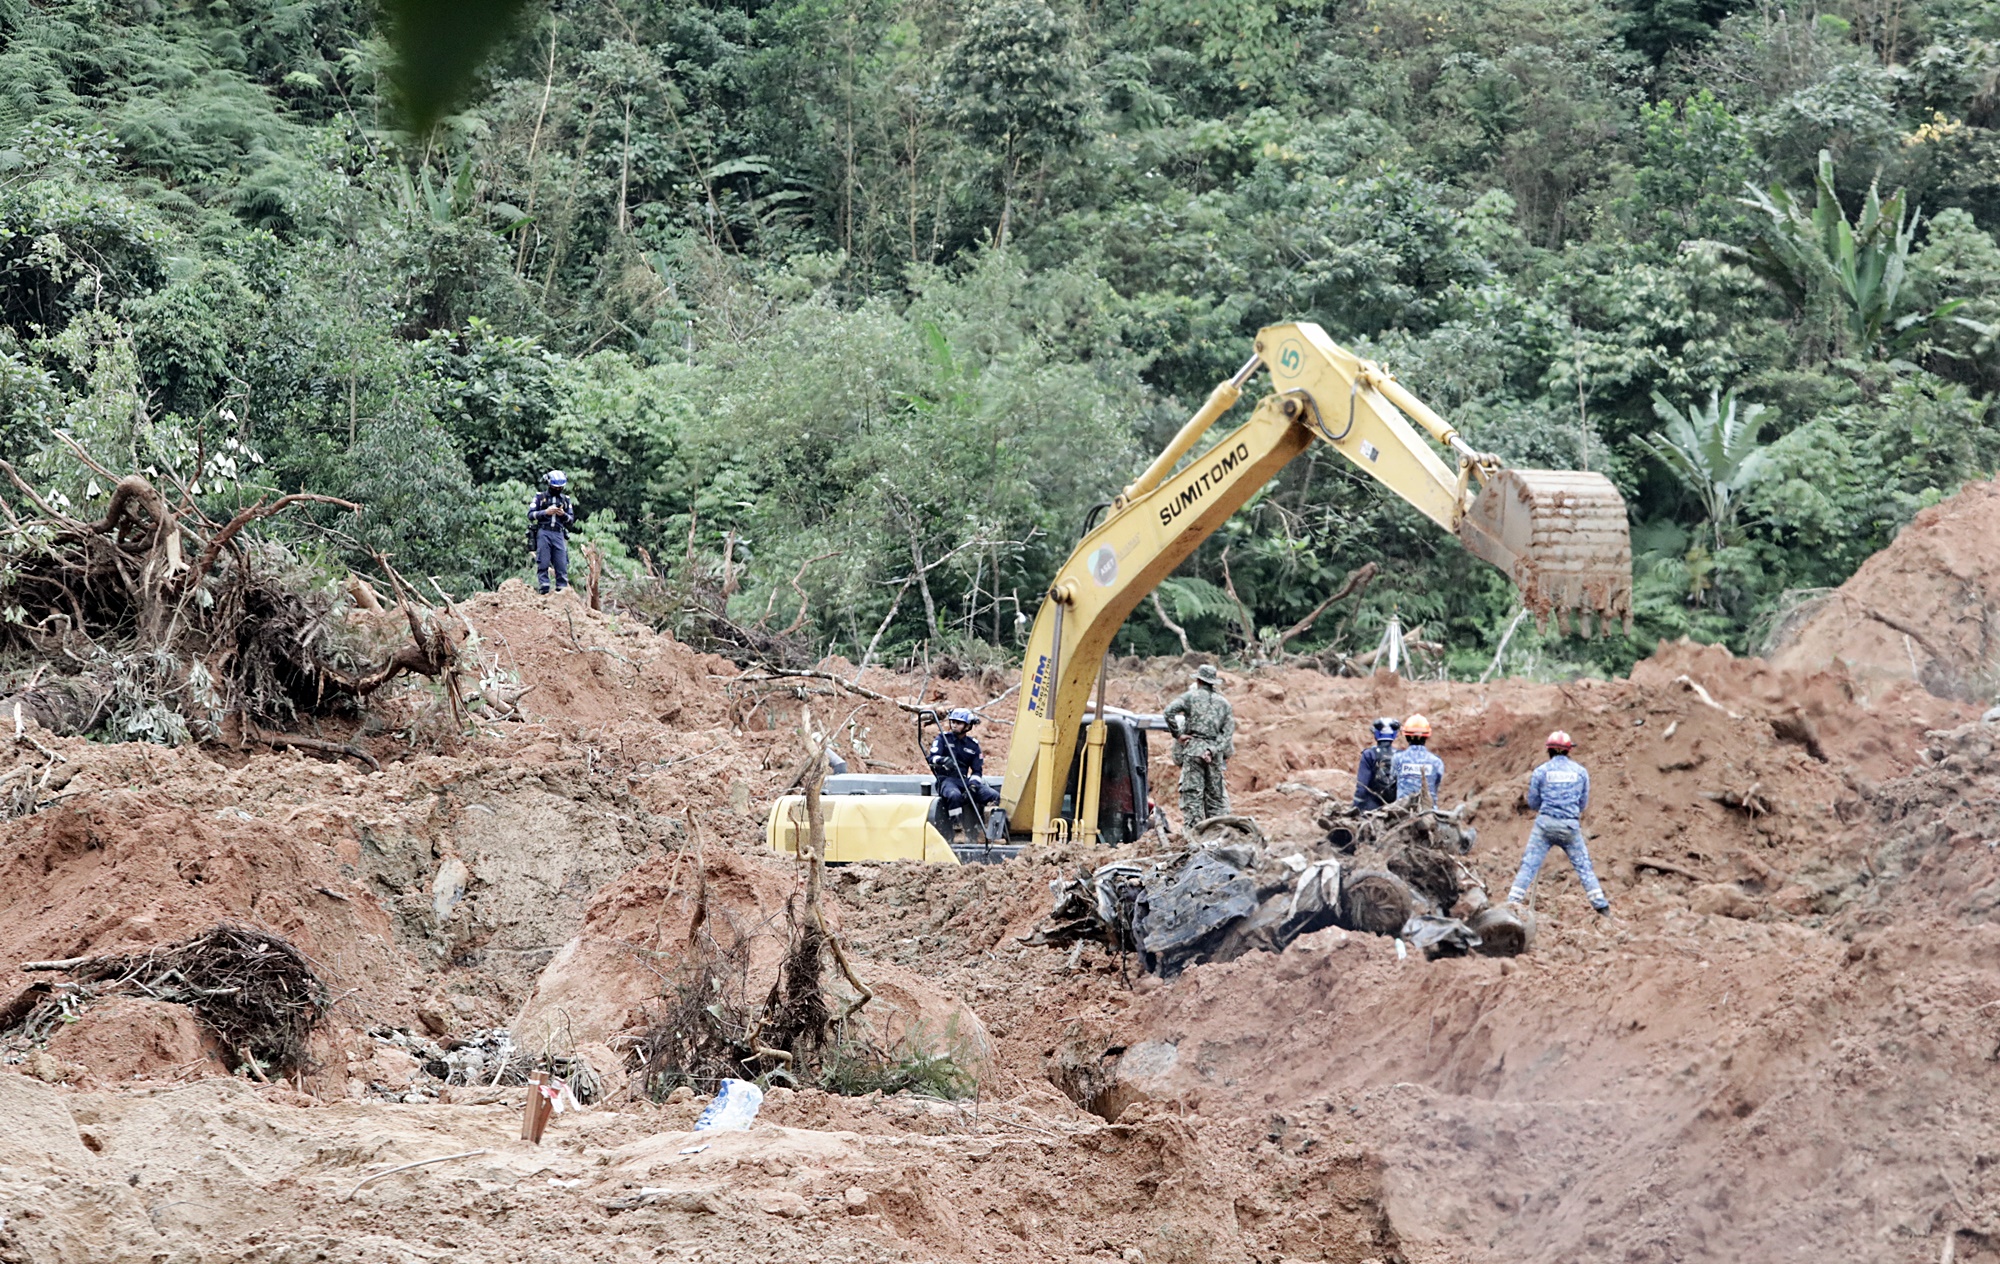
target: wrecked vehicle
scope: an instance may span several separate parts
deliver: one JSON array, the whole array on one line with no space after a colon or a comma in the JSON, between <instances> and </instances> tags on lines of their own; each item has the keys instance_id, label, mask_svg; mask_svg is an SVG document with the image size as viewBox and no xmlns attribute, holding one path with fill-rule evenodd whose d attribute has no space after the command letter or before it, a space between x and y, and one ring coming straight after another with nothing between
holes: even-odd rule
<instances>
[{"instance_id":1,"label":"wrecked vehicle","mask_svg":"<svg viewBox=\"0 0 2000 1264\"><path fill-rule=\"evenodd\" d=\"M1431 958L1472 953L1507 957L1524 951L1532 939L1531 915L1492 905L1478 872L1465 858L1477 834L1461 820L1463 808L1447 810L1406 799L1376 812L1357 814L1329 807L1318 818L1325 836L1316 846L1278 855L1250 817L1220 816L1199 824L1190 847L1172 854L1116 860L1052 884L1056 906L1025 943L1046 945L1100 943L1115 952L1135 954L1142 970L1170 977L1192 963L1231 960L1253 950L1280 952L1297 937L1328 927L1400 937Z\"/></svg>"}]
</instances>

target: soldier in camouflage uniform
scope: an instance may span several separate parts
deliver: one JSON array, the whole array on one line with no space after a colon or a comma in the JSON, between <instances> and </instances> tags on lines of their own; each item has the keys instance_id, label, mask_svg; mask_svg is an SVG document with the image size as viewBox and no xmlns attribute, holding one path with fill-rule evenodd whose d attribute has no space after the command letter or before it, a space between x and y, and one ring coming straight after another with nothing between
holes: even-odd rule
<instances>
[{"instance_id":1,"label":"soldier in camouflage uniform","mask_svg":"<svg viewBox=\"0 0 2000 1264\"><path fill-rule=\"evenodd\" d=\"M1185 829L1211 817L1227 814L1229 809L1225 779L1226 761L1233 753L1234 718L1231 704L1219 692L1220 675L1213 666L1203 665L1196 671L1194 685L1165 708L1165 717L1174 736L1173 759L1181 768L1180 793Z\"/></svg>"}]
</instances>

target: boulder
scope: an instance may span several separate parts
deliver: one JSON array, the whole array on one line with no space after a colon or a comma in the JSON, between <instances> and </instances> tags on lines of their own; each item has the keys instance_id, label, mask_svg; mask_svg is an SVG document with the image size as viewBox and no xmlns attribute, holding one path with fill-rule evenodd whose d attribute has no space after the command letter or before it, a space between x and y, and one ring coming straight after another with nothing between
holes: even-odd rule
<instances>
[{"instance_id":1,"label":"boulder","mask_svg":"<svg viewBox=\"0 0 2000 1264\"><path fill-rule=\"evenodd\" d=\"M1695 887L1690 894L1690 907L1697 913L1722 916L1744 920L1755 919L1762 911L1762 905L1735 884L1726 882L1706 884Z\"/></svg>"}]
</instances>

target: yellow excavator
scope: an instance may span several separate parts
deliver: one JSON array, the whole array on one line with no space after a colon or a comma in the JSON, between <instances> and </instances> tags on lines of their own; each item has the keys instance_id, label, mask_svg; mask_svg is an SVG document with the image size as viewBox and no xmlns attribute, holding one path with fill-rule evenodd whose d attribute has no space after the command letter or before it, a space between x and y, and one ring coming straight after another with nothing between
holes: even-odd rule
<instances>
[{"instance_id":1,"label":"yellow excavator","mask_svg":"<svg viewBox=\"0 0 2000 1264\"><path fill-rule=\"evenodd\" d=\"M1238 509L1315 441L1325 442L1452 534L1473 554L1506 572L1538 619L1554 615L1560 628L1631 624L1631 559L1626 504L1608 478L1593 472L1513 469L1477 450L1385 370L1332 342L1317 324L1301 322L1264 328L1243 368L1220 384L1145 471L1112 500L1104 520L1087 530L1048 588L1027 645L1007 763L984 842L948 842L932 776L846 774L826 778L822 797L829 862L912 860L946 864L1010 858L1026 845L1075 840L1116 844L1136 840L1149 826L1147 731L1165 728L1159 719L1104 706L1105 660L1112 638L1130 612ZM794 855L806 837L804 798L793 794L774 804L766 829L771 847ZM1273 385L1244 424L1192 455L1261 368Z\"/></svg>"}]
</instances>

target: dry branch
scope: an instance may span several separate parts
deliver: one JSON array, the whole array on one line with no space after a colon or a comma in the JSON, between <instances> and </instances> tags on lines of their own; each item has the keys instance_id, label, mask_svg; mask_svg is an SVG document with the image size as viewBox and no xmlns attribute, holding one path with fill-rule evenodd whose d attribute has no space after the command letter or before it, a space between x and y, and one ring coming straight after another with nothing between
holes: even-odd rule
<instances>
[{"instance_id":1,"label":"dry branch","mask_svg":"<svg viewBox=\"0 0 2000 1264\"><path fill-rule=\"evenodd\" d=\"M1334 603L1366 587L1378 570L1377 564L1370 562L1349 573L1340 586L1304 617L1274 639L1266 642L1262 648L1262 655L1268 660L1281 652L1287 643L1310 630L1320 615Z\"/></svg>"},{"instance_id":2,"label":"dry branch","mask_svg":"<svg viewBox=\"0 0 2000 1264\"><path fill-rule=\"evenodd\" d=\"M354 758L366 764L373 770L380 771L380 763L374 756L357 745L295 735L267 733L252 729L245 734L249 740L277 747L285 747L314 750L326 753Z\"/></svg>"},{"instance_id":3,"label":"dry branch","mask_svg":"<svg viewBox=\"0 0 2000 1264\"><path fill-rule=\"evenodd\" d=\"M8 564L4 598L21 616L0 630L0 636L73 671L22 691L16 702L54 732L90 732L106 720L157 734L161 714L178 715L195 734L215 736L234 720L252 732L367 696L404 673L444 676L455 705L458 639L403 594L400 576L392 576L410 623L412 640L372 668L340 653L333 597L294 577L297 561L276 546L246 547L248 528L296 505L317 504L357 510L351 501L299 492L246 507L219 526L196 509L184 488L178 511L146 477L116 477L67 436L61 437L78 460L113 484L101 518L87 522L62 511L4 460L0 467L39 515L24 525L9 510L0 534ZM380 605L364 587L356 603ZM184 533L196 562L184 560Z\"/></svg>"},{"instance_id":4,"label":"dry branch","mask_svg":"<svg viewBox=\"0 0 2000 1264\"><path fill-rule=\"evenodd\" d=\"M1712 884L1714 879L1693 869L1676 863L1653 857L1640 857L1634 863L1635 869L1651 869L1664 873L1683 877L1700 884Z\"/></svg>"},{"instance_id":5,"label":"dry branch","mask_svg":"<svg viewBox=\"0 0 2000 1264\"><path fill-rule=\"evenodd\" d=\"M1175 634L1180 642L1183 654L1193 653L1186 629L1167 614L1157 590L1151 594L1152 604L1157 617L1164 626Z\"/></svg>"},{"instance_id":6,"label":"dry branch","mask_svg":"<svg viewBox=\"0 0 2000 1264\"><path fill-rule=\"evenodd\" d=\"M262 499L250 507L240 511L206 543L184 585L190 588L201 583L211 570L220 554L252 522L273 516L295 503L316 503L333 505L352 512L360 512L360 506L342 499L310 493L291 493L266 506Z\"/></svg>"}]
</instances>

